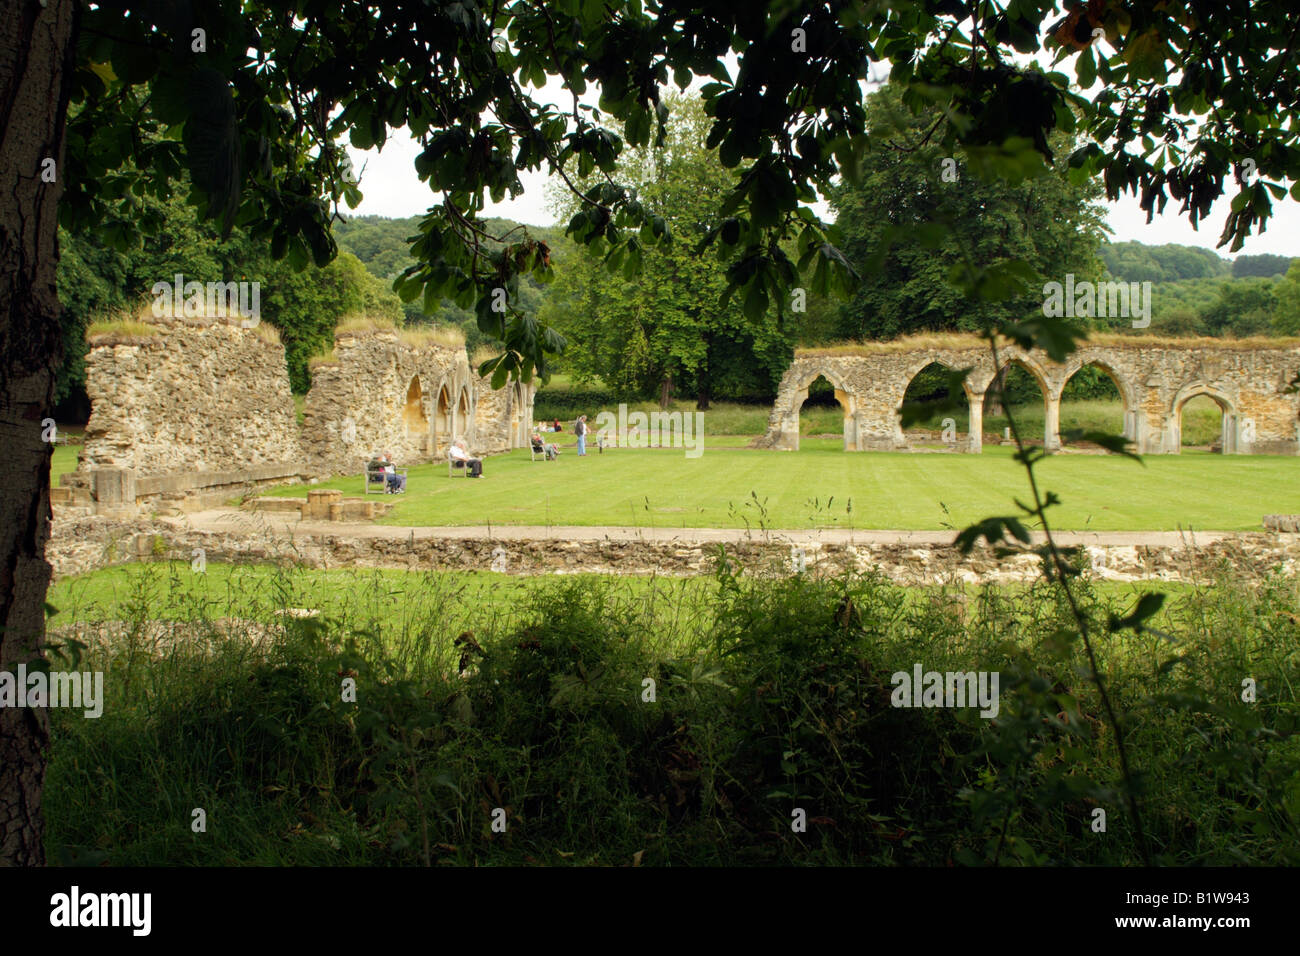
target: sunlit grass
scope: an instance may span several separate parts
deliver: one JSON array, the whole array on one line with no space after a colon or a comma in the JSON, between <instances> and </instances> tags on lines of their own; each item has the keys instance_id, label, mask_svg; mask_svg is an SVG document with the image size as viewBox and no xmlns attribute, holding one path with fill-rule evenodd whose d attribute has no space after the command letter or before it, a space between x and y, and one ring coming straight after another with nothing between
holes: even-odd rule
<instances>
[{"instance_id":1,"label":"sunlit grass","mask_svg":"<svg viewBox=\"0 0 1300 956\"><path fill-rule=\"evenodd\" d=\"M395 507L381 523L400 526L485 525L601 525L647 527L930 529L960 528L991 515L1015 513L1014 498L1027 495L1026 479L1009 446L986 446L982 455L915 452L842 452L842 438L804 438L798 453L736 447L736 436L711 437L707 415L703 453L692 459L684 448L595 450L577 458L571 432L560 433L561 456L553 462L531 461L526 449L486 459L484 479L449 478L444 463L411 466L406 495L386 498ZM1147 456L1142 464L1119 456L1099 454L1053 455L1040 466L1041 486L1058 494L1063 503L1052 512L1055 528L1117 531L1198 529L1209 530L1260 530L1263 514L1300 512L1300 460L1275 456L1223 456L1187 450L1180 456ZM357 473L314 486L359 494L361 462ZM268 494L306 497L306 485L277 488Z\"/></svg>"}]
</instances>

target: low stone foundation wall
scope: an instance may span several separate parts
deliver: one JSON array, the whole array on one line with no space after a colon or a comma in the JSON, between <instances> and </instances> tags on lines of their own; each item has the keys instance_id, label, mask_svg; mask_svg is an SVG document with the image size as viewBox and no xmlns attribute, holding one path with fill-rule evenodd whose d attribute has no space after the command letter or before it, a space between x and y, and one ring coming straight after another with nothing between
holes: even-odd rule
<instances>
[{"instance_id":1,"label":"low stone foundation wall","mask_svg":"<svg viewBox=\"0 0 1300 956\"><path fill-rule=\"evenodd\" d=\"M501 537L473 539L355 537L346 535L274 533L266 518L249 512L247 524L233 531L201 532L184 528L180 520L123 522L94 517L56 522L47 553L58 577L134 560L178 559L189 561L194 549L203 549L208 562L260 563L283 562L314 568L387 568L413 570L503 570L510 574L599 573L687 576L711 573L722 555L717 544L606 539L590 541L512 539L507 528ZM1212 569L1220 566L1257 577L1276 569L1290 575L1300 571L1300 539L1287 535L1251 532L1196 547L1086 547L1095 577L1122 582L1139 580L1202 581ZM929 584L942 582L997 583L1032 580L1039 575L1039 562L1032 554L999 561L986 546L963 557L953 546L801 544L807 574L824 575L876 570L899 584ZM792 550L788 542L738 539L726 545L726 559L746 571L788 573L793 569Z\"/></svg>"},{"instance_id":2,"label":"low stone foundation wall","mask_svg":"<svg viewBox=\"0 0 1300 956\"><path fill-rule=\"evenodd\" d=\"M295 498L261 497L247 502L246 507L253 512L296 515L302 520L347 521L359 522L371 521L384 516L393 507L390 502L376 498L345 498L340 491L332 489L310 490L306 500Z\"/></svg>"},{"instance_id":3,"label":"low stone foundation wall","mask_svg":"<svg viewBox=\"0 0 1300 956\"><path fill-rule=\"evenodd\" d=\"M139 476L131 469L98 468L61 475L59 487L50 489L54 505L65 505L82 512L124 518L153 511L162 514L182 514L220 506L233 498L241 497L257 489L298 480L307 474L300 463L281 463L251 466L232 471L194 471L163 475Z\"/></svg>"}]
</instances>

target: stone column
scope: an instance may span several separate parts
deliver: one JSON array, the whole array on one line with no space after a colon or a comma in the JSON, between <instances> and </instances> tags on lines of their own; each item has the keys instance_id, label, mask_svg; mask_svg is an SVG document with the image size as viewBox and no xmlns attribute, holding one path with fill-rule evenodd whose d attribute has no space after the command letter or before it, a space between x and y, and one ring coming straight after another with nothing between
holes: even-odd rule
<instances>
[{"instance_id":1,"label":"stone column","mask_svg":"<svg viewBox=\"0 0 1300 956\"><path fill-rule=\"evenodd\" d=\"M976 396L968 396L968 453L978 454L982 452L982 426L983 394Z\"/></svg>"},{"instance_id":2,"label":"stone column","mask_svg":"<svg viewBox=\"0 0 1300 956\"><path fill-rule=\"evenodd\" d=\"M1239 426L1239 419L1237 415L1224 410L1222 414L1221 436L1222 454L1226 455L1238 453Z\"/></svg>"},{"instance_id":3,"label":"stone column","mask_svg":"<svg viewBox=\"0 0 1300 956\"><path fill-rule=\"evenodd\" d=\"M1180 415L1177 411L1167 417L1162 428L1162 443L1161 452L1165 454L1179 454L1181 450L1181 436Z\"/></svg>"},{"instance_id":4,"label":"stone column","mask_svg":"<svg viewBox=\"0 0 1300 956\"><path fill-rule=\"evenodd\" d=\"M1044 446L1045 450L1058 450L1061 446L1059 435L1060 394L1048 394L1045 407Z\"/></svg>"},{"instance_id":5,"label":"stone column","mask_svg":"<svg viewBox=\"0 0 1300 956\"><path fill-rule=\"evenodd\" d=\"M91 484L96 513L115 517L130 514L135 511L137 497L135 472L129 469L99 468L91 471Z\"/></svg>"}]
</instances>

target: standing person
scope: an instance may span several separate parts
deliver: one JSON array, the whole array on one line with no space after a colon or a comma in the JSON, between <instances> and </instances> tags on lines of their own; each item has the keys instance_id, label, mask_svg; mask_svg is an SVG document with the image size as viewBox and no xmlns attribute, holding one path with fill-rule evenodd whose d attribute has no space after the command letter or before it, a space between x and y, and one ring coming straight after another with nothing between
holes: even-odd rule
<instances>
[{"instance_id":1,"label":"standing person","mask_svg":"<svg viewBox=\"0 0 1300 956\"><path fill-rule=\"evenodd\" d=\"M587 433L586 416L579 416L575 424L574 430L577 437L578 455L585 456L586 437Z\"/></svg>"}]
</instances>

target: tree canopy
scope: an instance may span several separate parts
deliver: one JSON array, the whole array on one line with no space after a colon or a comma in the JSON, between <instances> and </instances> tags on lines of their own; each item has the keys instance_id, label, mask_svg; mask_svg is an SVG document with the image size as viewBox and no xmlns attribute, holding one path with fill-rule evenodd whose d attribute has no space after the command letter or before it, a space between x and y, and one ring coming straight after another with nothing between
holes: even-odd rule
<instances>
[{"instance_id":1,"label":"tree canopy","mask_svg":"<svg viewBox=\"0 0 1300 956\"><path fill-rule=\"evenodd\" d=\"M867 133L876 147L862 155L857 179L832 191L831 201L844 237L844 253L864 277L851 300L840 309L839 334L847 338L890 338L911 332L953 330L976 331L1016 321L1042 297L1032 285L1016 298L972 302L948 277L965 268L984 268L1009 260L1020 260L1043 276L1063 280L1066 273L1093 280L1101 271L1096 252L1103 235L1099 185L1092 181L1072 184L1063 165L1049 174L1019 181L980 178L964 149L948 149L925 137L944 117L939 106L915 114L904 107L902 89L889 84L871 96L867 108ZM1058 134L1057 151L1069 145Z\"/></svg>"},{"instance_id":2,"label":"tree canopy","mask_svg":"<svg viewBox=\"0 0 1300 956\"><path fill-rule=\"evenodd\" d=\"M696 247L717 225L715 197L735 187L736 174L722 166L716 150L704 147L710 123L698 99L676 95L665 100L671 111L664 142L657 148L643 146L624 151L615 172L656 220L665 223L665 238L653 245L628 251L598 241L568 265L549 288L541 317L574 344L565 359L581 381L598 377L620 393L666 397L672 387L696 396L698 408L708 408L711 398L770 394L792 355L795 328L775 302L758 312L727 296L726 266L713 255L697 255ZM561 190L558 209L565 221L580 213L580 200Z\"/></svg>"}]
</instances>

